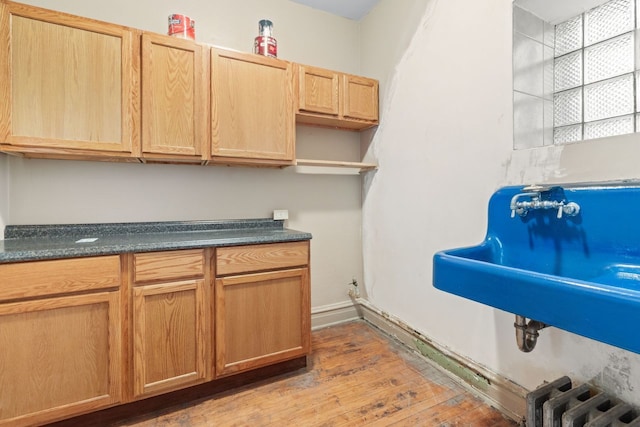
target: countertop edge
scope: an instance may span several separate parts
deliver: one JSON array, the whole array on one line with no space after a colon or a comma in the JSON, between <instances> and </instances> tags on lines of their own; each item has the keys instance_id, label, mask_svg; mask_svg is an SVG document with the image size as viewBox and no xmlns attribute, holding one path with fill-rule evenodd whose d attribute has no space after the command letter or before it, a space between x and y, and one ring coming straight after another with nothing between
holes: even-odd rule
<instances>
[{"instance_id":1,"label":"countertop edge","mask_svg":"<svg viewBox=\"0 0 640 427\"><path fill-rule=\"evenodd\" d=\"M197 231L234 230L261 230L284 229L284 221L267 218L257 218L255 219L208 220L184 221L111 223L69 224L6 225L5 229L5 239L26 238L53 238L74 236L107 235L162 233Z\"/></svg>"}]
</instances>

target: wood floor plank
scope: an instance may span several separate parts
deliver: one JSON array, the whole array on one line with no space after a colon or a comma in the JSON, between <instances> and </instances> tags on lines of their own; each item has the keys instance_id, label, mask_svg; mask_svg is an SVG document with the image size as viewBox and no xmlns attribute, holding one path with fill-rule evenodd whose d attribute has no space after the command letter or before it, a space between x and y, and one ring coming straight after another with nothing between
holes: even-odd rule
<instances>
[{"instance_id":1,"label":"wood floor plank","mask_svg":"<svg viewBox=\"0 0 640 427\"><path fill-rule=\"evenodd\" d=\"M518 425L512 421L505 419L501 414L489 407L483 404L479 399L462 395L459 395L437 406L419 412L399 421L386 420L380 425L398 427L431 426L462 427L508 427ZM393 421L388 423L385 421Z\"/></svg>"},{"instance_id":2,"label":"wood floor plank","mask_svg":"<svg viewBox=\"0 0 640 427\"><path fill-rule=\"evenodd\" d=\"M215 395L210 398L117 424L122 427L275 426L321 427L356 426L383 426L510 427L518 425L505 418L421 357L408 351L404 346L361 320L315 331L312 336L312 352L306 369Z\"/></svg>"},{"instance_id":3,"label":"wood floor plank","mask_svg":"<svg viewBox=\"0 0 640 427\"><path fill-rule=\"evenodd\" d=\"M336 425L363 418L365 414L370 413L369 417L364 417L370 419L373 415L372 406L380 408L384 407L388 410L397 410L409 405L415 401L433 402L432 405L445 400L450 396L450 390L413 380L399 381L393 378L373 381L364 381L359 384L355 383L347 389L335 387L328 391L326 395L320 397L321 403L305 404L301 410L281 412L293 419L305 419L309 416L321 416L326 420L330 420ZM376 396L375 401L370 400L372 396Z\"/></svg>"}]
</instances>

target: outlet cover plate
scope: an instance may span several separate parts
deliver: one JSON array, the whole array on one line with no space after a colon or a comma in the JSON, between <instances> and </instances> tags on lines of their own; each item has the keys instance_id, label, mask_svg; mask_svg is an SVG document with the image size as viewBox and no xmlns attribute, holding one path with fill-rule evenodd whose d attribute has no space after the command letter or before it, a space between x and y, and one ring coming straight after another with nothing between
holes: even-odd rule
<instances>
[{"instance_id":1,"label":"outlet cover plate","mask_svg":"<svg viewBox=\"0 0 640 427\"><path fill-rule=\"evenodd\" d=\"M276 220L288 220L288 210L274 210L273 213L273 219Z\"/></svg>"}]
</instances>

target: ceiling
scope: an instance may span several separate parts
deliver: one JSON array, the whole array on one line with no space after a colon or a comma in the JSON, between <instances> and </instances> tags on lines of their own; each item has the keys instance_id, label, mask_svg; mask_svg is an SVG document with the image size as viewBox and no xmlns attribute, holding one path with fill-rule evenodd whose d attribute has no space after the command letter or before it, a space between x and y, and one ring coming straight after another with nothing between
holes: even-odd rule
<instances>
[{"instance_id":1,"label":"ceiling","mask_svg":"<svg viewBox=\"0 0 640 427\"><path fill-rule=\"evenodd\" d=\"M609 0L514 0L515 4L531 12L548 23L556 24L580 14L590 9L600 5ZM381 0L290 0L292 1L301 4L339 16L358 21L368 14L368 12Z\"/></svg>"},{"instance_id":2,"label":"ceiling","mask_svg":"<svg viewBox=\"0 0 640 427\"><path fill-rule=\"evenodd\" d=\"M524 9L529 11L543 20L552 24L556 24L578 15L590 9L608 1L609 0L514 0L514 4L518 5Z\"/></svg>"},{"instance_id":3,"label":"ceiling","mask_svg":"<svg viewBox=\"0 0 640 427\"><path fill-rule=\"evenodd\" d=\"M368 14L368 12L381 0L291 0L291 1L311 7L315 9L321 10L350 19L358 21Z\"/></svg>"}]
</instances>

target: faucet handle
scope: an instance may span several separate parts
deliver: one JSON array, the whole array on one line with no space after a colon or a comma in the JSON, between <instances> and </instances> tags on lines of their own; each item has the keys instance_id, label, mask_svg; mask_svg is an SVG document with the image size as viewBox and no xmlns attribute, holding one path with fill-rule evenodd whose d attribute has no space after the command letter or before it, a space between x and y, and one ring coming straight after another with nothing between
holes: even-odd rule
<instances>
[{"instance_id":1,"label":"faucet handle","mask_svg":"<svg viewBox=\"0 0 640 427\"><path fill-rule=\"evenodd\" d=\"M580 207L577 203L573 202L569 202L563 206L563 209L564 213L570 216L574 216L578 215L580 211Z\"/></svg>"},{"instance_id":2,"label":"faucet handle","mask_svg":"<svg viewBox=\"0 0 640 427\"><path fill-rule=\"evenodd\" d=\"M562 218L563 214L565 214L569 216L576 216L580 211L580 207L577 203L573 202L571 202L564 204L563 202L559 207L557 216L558 220Z\"/></svg>"}]
</instances>

